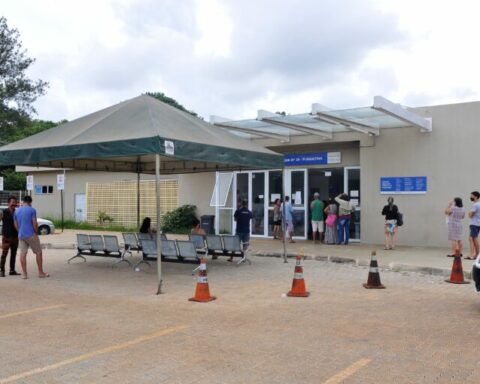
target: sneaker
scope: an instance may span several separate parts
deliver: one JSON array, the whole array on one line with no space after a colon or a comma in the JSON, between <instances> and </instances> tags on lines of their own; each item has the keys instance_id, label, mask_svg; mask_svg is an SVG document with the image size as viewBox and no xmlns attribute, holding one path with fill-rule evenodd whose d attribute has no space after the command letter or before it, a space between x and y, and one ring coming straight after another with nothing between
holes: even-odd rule
<instances>
[{"instance_id":1,"label":"sneaker","mask_svg":"<svg viewBox=\"0 0 480 384\"><path fill-rule=\"evenodd\" d=\"M20 275L19 273L14 270L12 271L10 271L9 274L11 276L16 276Z\"/></svg>"}]
</instances>

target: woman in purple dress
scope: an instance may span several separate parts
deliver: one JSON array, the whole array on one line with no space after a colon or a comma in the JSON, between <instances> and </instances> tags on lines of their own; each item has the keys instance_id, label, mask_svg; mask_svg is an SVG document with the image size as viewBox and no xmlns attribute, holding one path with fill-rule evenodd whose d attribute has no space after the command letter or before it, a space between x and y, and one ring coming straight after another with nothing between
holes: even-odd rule
<instances>
[{"instance_id":1,"label":"woman in purple dress","mask_svg":"<svg viewBox=\"0 0 480 384\"><path fill-rule=\"evenodd\" d=\"M457 197L452 201L451 200L445 210L445 214L448 215L448 240L452 242L452 254L447 256L451 257L455 256L456 252L461 256L462 254L462 246L463 228L462 221L465 216L465 210L463 207L463 203L461 198Z\"/></svg>"}]
</instances>

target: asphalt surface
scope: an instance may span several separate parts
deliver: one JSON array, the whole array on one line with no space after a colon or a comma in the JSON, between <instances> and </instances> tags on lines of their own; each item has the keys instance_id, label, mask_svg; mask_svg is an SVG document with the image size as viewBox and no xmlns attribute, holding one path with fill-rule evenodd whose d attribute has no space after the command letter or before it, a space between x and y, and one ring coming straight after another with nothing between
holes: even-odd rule
<instances>
[{"instance_id":1,"label":"asphalt surface","mask_svg":"<svg viewBox=\"0 0 480 384\"><path fill-rule=\"evenodd\" d=\"M478 360L478 326L480 318L480 297L474 293L472 284L462 285L447 284L442 277L409 272L381 271L381 278L386 290L366 290L361 285L367 280L368 268L354 265L305 260L305 281L311 295L307 298L289 298L284 295L291 287L294 263L285 264L278 258L252 257L252 266L235 266L223 259L208 262L210 290L218 299L209 303L195 303L187 301L194 293L196 282L191 275L191 265L165 263L164 294L156 297L156 269L143 266L139 273L124 265L112 268L110 259L89 257L86 264L78 260L68 265L65 260L72 255L73 250L45 250L45 268L52 276L47 279L35 278L33 256L29 257L30 279L24 281L16 277L0 278L0 383L342 383L480 383L480 367Z\"/></svg>"}]
</instances>

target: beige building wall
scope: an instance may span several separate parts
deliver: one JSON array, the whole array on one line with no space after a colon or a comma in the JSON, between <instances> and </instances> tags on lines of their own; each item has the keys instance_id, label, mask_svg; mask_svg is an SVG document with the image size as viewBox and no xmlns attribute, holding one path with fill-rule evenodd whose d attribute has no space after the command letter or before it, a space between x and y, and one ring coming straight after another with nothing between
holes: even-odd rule
<instances>
[{"instance_id":1,"label":"beige building wall","mask_svg":"<svg viewBox=\"0 0 480 384\"><path fill-rule=\"evenodd\" d=\"M467 211L471 206L469 199L471 190L480 190L480 175L478 169L478 145L477 134L480 121L480 102L438 106L414 109L417 113L433 119L433 131L429 133L422 133L416 128L382 129L380 135L372 146L363 146L360 151L362 204L362 241L368 243L383 243L383 218L380 214L382 207L386 202L387 195L380 195L380 176L427 176L427 193L423 195L393 195L396 203L403 214L405 223L399 233L399 243L404 244L424 246L448 246L447 232L444 211L449 200L457 196L462 198ZM468 246L468 217L464 221L464 244Z\"/></svg>"},{"instance_id":2,"label":"beige building wall","mask_svg":"<svg viewBox=\"0 0 480 384\"><path fill-rule=\"evenodd\" d=\"M203 215L215 215L215 207L210 207L210 202L215 182L215 173L208 172L210 173L202 173L178 175L179 199L179 206L188 204L197 206L197 213L199 217Z\"/></svg>"},{"instance_id":3,"label":"beige building wall","mask_svg":"<svg viewBox=\"0 0 480 384\"><path fill-rule=\"evenodd\" d=\"M138 176L134 173L124 173L102 172L90 171L90 172L67 170L65 180L64 200L65 218L73 219L75 216L75 194L86 194L87 188L87 183L104 183L129 180L136 181ZM61 193L57 189L56 180L57 174L64 172L61 170L45 171L45 169L39 170L32 168L19 168L18 171L25 172L34 176L34 185L49 185L53 186L53 194L41 195L36 195L35 192L32 193L33 203L41 217L49 216L59 218L61 215ZM155 175L142 175L140 180L154 180ZM178 179L175 175L162 176L162 179Z\"/></svg>"}]
</instances>

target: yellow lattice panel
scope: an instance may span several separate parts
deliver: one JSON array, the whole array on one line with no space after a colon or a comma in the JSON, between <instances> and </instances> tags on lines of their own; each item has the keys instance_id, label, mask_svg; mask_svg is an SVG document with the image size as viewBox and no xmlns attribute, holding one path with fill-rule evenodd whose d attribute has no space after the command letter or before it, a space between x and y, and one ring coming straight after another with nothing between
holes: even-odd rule
<instances>
[{"instance_id":1,"label":"yellow lattice panel","mask_svg":"<svg viewBox=\"0 0 480 384\"><path fill-rule=\"evenodd\" d=\"M87 221L92 224L98 224L97 220L100 212L104 212L113 219L112 224L121 225L132 228L137 226L137 181L120 181L109 183L87 183ZM140 222L145 217L151 217L153 226L157 226L156 209L156 194L155 181L140 181ZM161 215L178 207L178 184L177 180L161 180L160 185Z\"/></svg>"}]
</instances>

